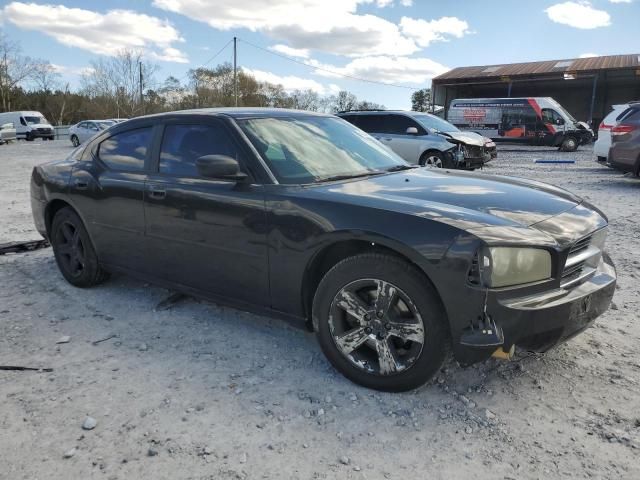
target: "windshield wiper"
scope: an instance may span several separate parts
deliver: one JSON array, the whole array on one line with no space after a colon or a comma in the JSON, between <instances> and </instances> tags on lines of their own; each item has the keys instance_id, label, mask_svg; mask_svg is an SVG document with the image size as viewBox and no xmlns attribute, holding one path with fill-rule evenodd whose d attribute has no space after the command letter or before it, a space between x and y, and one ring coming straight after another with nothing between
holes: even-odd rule
<instances>
[{"instance_id":1,"label":"windshield wiper","mask_svg":"<svg viewBox=\"0 0 640 480\"><path fill-rule=\"evenodd\" d=\"M374 175L378 175L386 173L385 171L367 171L369 172L364 172L356 174L345 174L326 177L323 177L316 180L317 183L336 181L356 178L369 176Z\"/></svg>"},{"instance_id":2,"label":"windshield wiper","mask_svg":"<svg viewBox=\"0 0 640 480\"><path fill-rule=\"evenodd\" d=\"M413 165L401 165L403 164L399 165L393 166L387 169L386 168L386 172L394 172L418 168L417 166Z\"/></svg>"}]
</instances>

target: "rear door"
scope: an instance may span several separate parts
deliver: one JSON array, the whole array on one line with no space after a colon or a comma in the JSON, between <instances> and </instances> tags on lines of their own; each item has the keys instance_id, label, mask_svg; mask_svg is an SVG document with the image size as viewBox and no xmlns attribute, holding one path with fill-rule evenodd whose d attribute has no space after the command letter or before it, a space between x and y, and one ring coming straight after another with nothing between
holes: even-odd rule
<instances>
[{"instance_id":1,"label":"rear door","mask_svg":"<svg viewBox=\"0 0 640 480\"><path fill-rule=\"evenodd\" d=\"M69 197L81 216L89 232L101 262L106 264L141 272L146 272L144 232L144 207L143 203L144 189L153 136L155 129L150 125L140 125L135 128L99 138L88 146L81 159L72 171L69 187Z\"/></svg>"},{"instance_id":2,"label":"rear door","mask_svg":"<svg viewBox=\"0 0 640 480\"><path fill-rule=\"evenodd\" d=\"M154 172L148 179L145 195L145 215L149 257L155 275L168 281L201 291L247 303L269 305L269 298L264 187L253 183L239 184L235 182L201 177L196 169L196 159L206 155L226 155L238 159L245 174L252 174L245 161L247 153L231 125L225 120L209 116L191 120L177 119L165 122L159 149L154 154Z\"/></svg>"}]
</instances>

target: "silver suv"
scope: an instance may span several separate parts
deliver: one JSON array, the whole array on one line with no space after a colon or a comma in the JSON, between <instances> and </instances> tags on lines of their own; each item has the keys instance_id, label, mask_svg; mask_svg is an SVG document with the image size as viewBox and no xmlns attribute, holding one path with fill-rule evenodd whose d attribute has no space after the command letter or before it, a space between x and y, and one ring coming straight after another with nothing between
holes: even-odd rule
<instances>
[{"instance_id":1,"label":"silver suv","mask_svg":"<svg viewBox=\"0 0 640 480\"><path fill-rule=\"evenodd\" d=\"M376 138L410 163L445 168L456 168L472 170L497 157L495 142L474 132L463 132L449 122L428 113L403 111L350 111L338 113L338 116L348 121Z\"/></svg>"}]
</instances>

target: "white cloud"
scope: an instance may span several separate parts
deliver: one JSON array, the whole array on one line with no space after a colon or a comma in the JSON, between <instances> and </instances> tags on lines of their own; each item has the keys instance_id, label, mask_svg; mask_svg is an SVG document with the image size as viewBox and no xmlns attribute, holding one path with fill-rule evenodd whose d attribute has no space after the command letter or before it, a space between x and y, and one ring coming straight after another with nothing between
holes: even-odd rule
<instances>
[{"instance_id":1,"label":"white cloud","mask_svg":"<svg viewBox=\"0 0 640 480\"><path fill-rule=\"evenodd\" d=\"M439 19L428 21L421 19L415 19L407 17L402 17L400 23L400 27L403 33L414 40L420 47L426 47L435 41L446 41L448 36L459 38L470 33L469 26L467 22L456 17L443 17Z\"/></svg>"},{"instance_id":2,"label":"white cloud","mask_svg":"<svg viewBox=\"0 0 640 480\"><path fill-rule=\"evenodd\" d=\"M411 7L413 4L413 0L400 0L400 4L405 7Z\"/></svg>"},{"instance_id":3,"label":"white cloud","mask_svg":"<svg viewBox=\"0 0 640 480\"><path fill-rule=\"evenodd\" d=\"M87 66L83 67L78 67L61 65L57 64L51 64L52 69L57 73L64 75L75 75L79 76L91 74L95 71L92 67Z\"/></svg>"},{"instance_id":4,"label":"white cloud","mask_svg":"<svg viewBox=\"0 0 640 480\"><path fill-rule=\"evenodd\" d=\"M589 58L602 56L600 54L594 53L582 53L584 54L580 54L579 58Z\"/></svg>"},{"instance_id":5,"label":"white cloud","mask_svg":"<svg viewBox=\"0 0 640 480\"><path fill-rule=\"evenodd\" d=\"M609 3L620 4L629 4L633 2L633 0L608 0L611 2Z\"/></svg>"},{"instance_id":6,"label":"white cloud","mask_svg":"<svg viewBox=\"0 0 640 480\"><path fill-rule=\"evenodd\" d=\"M593 29L611 25L611 17L606 11L596 9L588 1L567 1L567 2L555 4L545 10L549 18L554 22L581 29Z\"/></svg>"},{"instance_id":7,"label":"white cloud","mask_svg":"<svg viewBox=\"0 0 640 480\"><path fill-rule=\"evenodd\" d=\"M185 54L172 45L184 41L177 30L168 21L127 10L110 10L105 14L78 8L70 8L60 5L44 5L32 3L12 2L0 10L0 15L4 21L8 21L22 29L39 31L53 38L62 44L83 49L99 54L112 56L124 49L136 49L148 51L153 57L164 61L184 63L188 61Z\"/></svg>"},{"instance_id":8,"label":"white cloud","mask_svg":"<svg viewBox=\"0 0 640 480\"><path fill-rule=\"evenodd\" d=\"M406 56L421 50L418 40L423 46L432 41L446 39L445 35L461 36L468 32L466 22L459 20L453 25L451 16L427 23L434 33L428 42L424 40L424 36L413 29L405 34L397 24L375 15L357 13L358 4L373 2L368 0L218 0L212 3L199 0L153 0L154 6L204 22L219 30L226 30L242 28L266 34L285 43L287 47L299 50L313 50L351 57L361 57L379 55Z\"/></svg>"},{"instance_id":9,"label":"white cloud","mask_svg":"<svg viewBox=\"0 0 640 480\"><path fill-rule=\"evenodd\" d=\"M304 58L308 58L310 53L308 49L300 49L292 48L282 44L278 44L269 48L276 52L281 53L287 56L294 57Z\"/></svg>"},{"instance_id":10,"label":"white cloud","mask_svg":"<svg viewBox=\"0 0 640 480\"><path fill-rule=\"evenodd\" d=\"M426 58L393 57L385 56L374 56L354 59L343 67L322 64L314 60L310 60L307 64L330 70L329 72L324 70L316 70L317 75L334 78L344 75L357 77L387 83L403 83L422 84L434 77L449 70L448 67Z\"/></svg>"},{"instance_id":11,"label":"white cloud","mask_svg":"<svg viewBox=\"0 0 640 480\"><path fill-rule=\"evenodd\" d=\"M393 4L394 0L376 0L376 4L379 8L383 8L389 6Z\"/></svg>"},{"instance_id":12,"label":"white cloud","mask_svg":"<svg viewBox=\"0 0 640 480\"><path fill-rule=\"evenodd\" d=\"M320 83L314 80L295 76L282 76L269 72L261 70L242 67L242 70L246 73L251 75L259 81L264 82L268 82L273 84L282 85L286 91L301 90L311 90L320 94L324 94L335 93L336 87L339 92L340 88L334 83L327 87Z\"/></svg>"}]
</instances>

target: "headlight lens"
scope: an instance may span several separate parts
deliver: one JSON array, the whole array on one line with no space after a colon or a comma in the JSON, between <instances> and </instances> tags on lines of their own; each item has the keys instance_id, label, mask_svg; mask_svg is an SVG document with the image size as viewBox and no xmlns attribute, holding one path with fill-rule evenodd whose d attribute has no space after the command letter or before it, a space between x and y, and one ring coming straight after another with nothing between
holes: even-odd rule
<instances>
[{"instance_id":1,"label":"headlight lens","mask_svg":"<svg viewBox=\"0 0 640 480\"><path fill-rule=\"evenodd\" d=\"M483 264L483 281L490 287L500 287L517 285L534 282L550 278L552 269L550 253L544 249L507 247L490 247L485 249Z\"/></svg>"}]
</instances>

